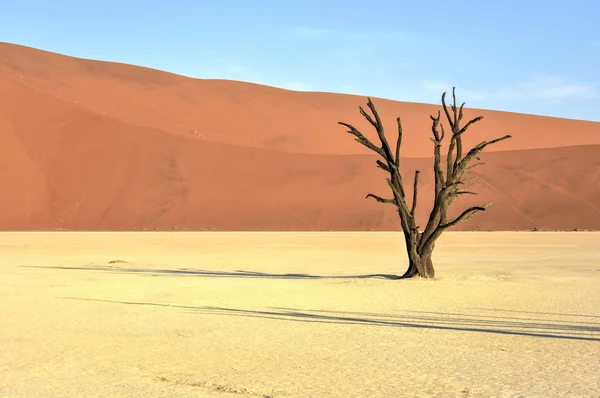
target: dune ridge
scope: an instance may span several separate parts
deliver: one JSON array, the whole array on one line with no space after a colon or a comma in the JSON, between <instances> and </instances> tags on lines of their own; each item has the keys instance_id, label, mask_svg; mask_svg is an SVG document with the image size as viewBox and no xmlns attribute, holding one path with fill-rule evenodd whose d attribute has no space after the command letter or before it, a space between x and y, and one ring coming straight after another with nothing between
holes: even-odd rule
<instances>
[{"instance_id":1,"label":"dune ridge","mask_svg":"<svg viewBox=\"0 0 600 398\"><path fill-rule=\"evenodd\" d=\"M163 230L167 229L212 230L397 230L399 225L393 208L365 200L366 193L387 194L383 172L374 167L374 157L352 139L336 121L348 121L372 135L357 110L366 101L363 97L337 94L296 92L255 84L221 80L201 80L136 66L76 58L0 42L0 162L4 206L0 212L0 229ZM494 203L488 211L454 228L459 230L600 229L600 123L482 110L466 109L466 117L482 114L486 118L468 133L466 145L510 133L515 138L497 145L482 157L487 164L476 171L469 187L480 195L459 200L454 207L456 212L471 204ZM394 117L401 115L405 128L403 172L410 176L416 168L422 169L420 218L424 223L432 189L429 115L437 112L440 106L375 99L393 140Z\"/></svg>"}]
</instances>

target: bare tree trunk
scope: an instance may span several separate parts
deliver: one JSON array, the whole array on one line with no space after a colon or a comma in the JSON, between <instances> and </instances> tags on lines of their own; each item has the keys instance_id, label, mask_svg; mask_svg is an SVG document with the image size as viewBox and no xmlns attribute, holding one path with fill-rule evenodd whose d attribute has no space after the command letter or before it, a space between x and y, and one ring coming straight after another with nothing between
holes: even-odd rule
<instances>
[{"instance_id":1,"label":"bare tree trunk","mask_svg":"<svg viewBox=\"0 0 600 398\"><path fill-rule=\"evenodd\" d=\"M409 264L408 268L402 277L403 278L410 278L416 276L420 276L424 278L435 278L435 271L432 260L432 254L433 250L426 252L421 254L417 252L416 248L410 247L410 244L407 244L407 249L409 260Z\"/></svg>"},{"instance_id":2,"label":"bare tree trunk","mask_svg":"<svg viewBox=\"0 0 600 398\"><path fill-rule=\"evenodd\" d=\"M424 253L421 257L421 264L422 270L420 273L423 277L428 278L434 278L435 276L435 272L432 260L432 252L433 250L430 251L426 253Z\"/></svg>"},{"instance_id":3,"label":"bare tree trunk","mask_svg":"<svg viewBox=\"0 0 600 398\"><path fill-rule=\"evenodd\" d=\"M405 232L404 235L405 235L406 247L409 260L409 264L408 268L402 277L403 278L410 278L420 274L419 270L421 261L420 256L418 255L416 243L413 243L413 239L412 234Z\"/></svg>"}]
</instances>

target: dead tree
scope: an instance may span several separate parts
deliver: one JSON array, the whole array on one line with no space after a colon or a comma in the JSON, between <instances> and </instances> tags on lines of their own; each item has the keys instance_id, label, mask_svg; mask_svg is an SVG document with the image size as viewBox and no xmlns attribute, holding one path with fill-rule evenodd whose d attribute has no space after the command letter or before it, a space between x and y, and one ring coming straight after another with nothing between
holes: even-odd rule
<instances>
[{"instance_id":1,"label":"dead tree","mask_svg":"<svg viewBox=\"0 0 600 398\"><path fill-rule=\"evenodd\" d=\"M376 161L378 167L390 174L386 180L393 194L393 198L384 198L370 193L365 198L374 198L377 202L393 205L397 208L409 258L409 266L402 278L416 277L433 278L435 274L432 258L435 242L445 230L472 217L485 209L489 205L470 207L451 220L447 216L448 208L460 195L476 193L464 189L464 176L466 172L485 163L479 162L471 164L473 160L480 161L478 155L489 145L511 138L510 134L490 141L483 141L465 153L463 152L462 137L468 128L484 117L478 116L461 126L465 102L457 109L456 102L455 88L453 88L453 101L450 112L445 100L446 92L442 93L442 105L451 133L447 153L445 174L442 168L442 142L445 136L444 126L440 121L440 110L436 116L431 116L433 137L431 139L434 145L433 171L435 180L434 203L425 228L421 231L415 220L415 211L417 206L419 170L415 171L411 203L409 207L402 175L400 171L400 152L403 131L400 117L397 118L398 137L394 153L385 136L382 122L370 98L367 103L373 116L367 114L361 106L359 111L376 130L382 146L374 144L352 125L342 122L338 123L348 128L348 133L356 136L355 140L383 158Z\"/></svg>"}]
</instances>

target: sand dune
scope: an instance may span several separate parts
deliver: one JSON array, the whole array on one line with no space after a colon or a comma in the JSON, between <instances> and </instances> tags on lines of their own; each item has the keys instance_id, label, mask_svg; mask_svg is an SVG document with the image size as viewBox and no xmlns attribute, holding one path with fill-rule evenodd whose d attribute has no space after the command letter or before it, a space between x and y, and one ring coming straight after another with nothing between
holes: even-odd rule
<instances>
[{"instance_id":1,"label":"sand dune","mask_svg":"<svg viewBox=\"0 0 600 398\"><path fill-rule=\"evenodd\" d=\"M0 155L3 207L0 211L0 229L169 229L280 230L398 230L394 209L363 199L367 192L386 193L383 171L374 168L374 158L335 123L341 120L365 127L357 108L366 101L362 97L323 93L301 93L248 83L214 80L198 80L135 66L79 59L8 44L0 44L0 131L3 141ZM483 156L488 164L478 170L471 187L481 195L456 202L456 212L472 203L495 202L488 212L460 225L459 229L599 229L600 221L600 123L468 109L468 115L484 114L485 120L467 136L470 144L510 132L514 138L500 144ZM423 170L421 219L424 223L427 200L431 195L429 116L440 107L375 99L393 135L394 118L403 116L405 130L403 171L409 175L418 167Z\"/></svg>"},{"instance_id":2,"label":"sand dune","mask_svg":"<svg viewBox=\"0 0 600 398\"><path fill-rule=\"evenodd\" d=\"M402 273L407 259L398 243L402 239L399 233L75 233L11 233L0 233L0 302L0 397L20 398L87 397L450 397L596 397L600 388L600 295L598 290L600 254L598 233L472 233L449 233L442 236L434 254L440 277L436 281L418 280L393 281L374 275Z\"/></svg>"}]
</instances>

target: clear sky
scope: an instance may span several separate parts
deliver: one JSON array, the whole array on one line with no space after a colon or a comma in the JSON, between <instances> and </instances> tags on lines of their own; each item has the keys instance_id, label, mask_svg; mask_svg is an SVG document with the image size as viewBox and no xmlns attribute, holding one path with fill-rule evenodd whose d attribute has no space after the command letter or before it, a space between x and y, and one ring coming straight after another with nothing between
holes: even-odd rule
<instances>
[{"instance_id":1,"label":"clear sky","mask_svg":"<svg viewBox=\"0 0 600 398\"><path fill-rule=\"evenodd\" d=\"M503 0L497 1L367 0L245 0L147 1L133 0L72 1L48 0L0 0L0 40L81 57L137 64L200 78L219 78L247 81L300 90L342 92L408 101L439 103L441 92L457 85L458 99L468 101L466 106L600 121L600 0Z\"/></svg>"}]
</instances>

